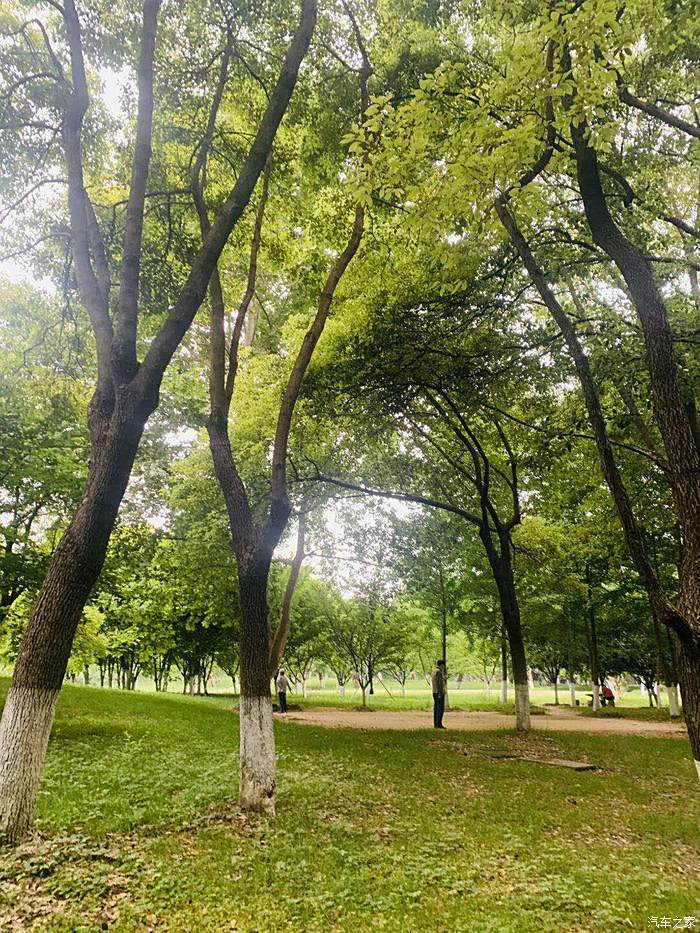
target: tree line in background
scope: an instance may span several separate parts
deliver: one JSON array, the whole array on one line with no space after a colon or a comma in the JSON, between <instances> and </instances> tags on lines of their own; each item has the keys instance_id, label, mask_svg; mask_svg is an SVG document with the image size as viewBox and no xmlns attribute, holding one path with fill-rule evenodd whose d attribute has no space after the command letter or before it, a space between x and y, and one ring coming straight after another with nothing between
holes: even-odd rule
<instances>
[{"instance_id":1,"label":"tree line in background","mask_svg":"<svg viewBox=\"0 0 700 933\"><path fill-rule=\"evenodd\" d=\"M697 424L700 198L697 20L691 3L656 0L467 4L421 0L275 4L66 1L61 4L9 2L0 14L0 143L3 159L0 260L15 273L0 285L0 432L2 436L0 601L4 647L15 668L0 728L0 834L13 841L29 830L56 702L67 671L94 657L105 679L130 687L144 665L162 687L174 666L187 684L205 684L214 664L240 680L241 802L273 814L277 787L269 680L282 659L302 682L324 639L343 655L365 691L381 667L401 678L426 629L441 654L459 630L472 661L511 672L518 730L529 729L528 668L591 678L596 707L601 679L618 671L667 686L673 708L679 683L693 757L700 763L700 429Z\"/></svg>"}]
</instances>

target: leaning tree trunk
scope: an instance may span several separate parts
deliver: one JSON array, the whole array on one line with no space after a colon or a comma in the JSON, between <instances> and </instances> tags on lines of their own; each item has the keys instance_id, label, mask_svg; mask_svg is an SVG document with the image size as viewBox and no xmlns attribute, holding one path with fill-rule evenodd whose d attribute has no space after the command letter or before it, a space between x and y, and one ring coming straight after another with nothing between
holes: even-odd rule
<instances>
[{"instance_id":1,"label":"leaning tree trunk","mask_svg":"<svg viewBox=\"0 0 700 933\"><path fill-rule=\"evenodd\" d=\"M508 559L497 557L491 562L497 586L503 622L509 643L513 675L515 699L516 729L520 732L527 732L530 728L530 708L528 678L528 670L518 601L512 567Z\"/></svg>"},{"instance_id":2,"label":"leaning tree trunk","mask_svg":"<svg viewBox=\"0 0 700 933\"><path fill-rule=\"evenodd\" d=\"M93 459L84 494L73 520L63 536L53 556L28 625L23 636L0 726L0 837L12 843L23 837L30 829L57 701L68 663L74 638L85 604L102 568L108 543L131 470L145 420L124 411L115 411L100 444L94 444Z\"/></svg>"},{"instance_id":3,"label":"leaning tree trunk","mask_svg":"<svg viewBox=\"0 0 700 933\"><path fill-rule=\"evenodd\" d=\"M276 803L276 766L269 665L270 637L267 592L270 558L255 556L246 568L239 562L241 620L240 707L240 782L239 799L242 807L274 816Z\"/></svg>"}]
</instances>

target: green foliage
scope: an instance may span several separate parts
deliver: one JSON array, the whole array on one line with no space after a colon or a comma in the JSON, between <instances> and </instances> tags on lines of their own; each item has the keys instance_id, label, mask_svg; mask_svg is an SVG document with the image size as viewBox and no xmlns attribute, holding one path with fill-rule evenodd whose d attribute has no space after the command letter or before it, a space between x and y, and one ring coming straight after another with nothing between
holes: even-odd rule
<instances>
[{"instance_id":1,"label":"green foliage","mask_svg":"<svg viewBox=\"0 0 700 933\"><path fill-rule=\"evenodd\" d=\"M438 922L455 931L490 928L531 932L585 924L592 931L646 926L649 915L691 916L700 895L696 874L688 871L698 858L696 776L681 741L670 738L552 733L517 738L504 732L454 733L436 745L432 732L395 732L322 729L288 722L278 724L277 739L281 758L279 816L271 822L240 814L234 802L237 763L231 751L238 722L225 701L114 693L67 687L61 698L40 801L41 837L2 860L0 925L20 921L26 929L59 931L94 930L107 921L118 933L165 924L176 933L192 930L192 919L215 930L230 926L267 933L337 930L428 929ZM576 773L531 762L492 760L486 753L495 747L536 756L591 760L603 772ZM597 856L602 847L615 868L602 872Z\"/></svg>"}]
</instances>

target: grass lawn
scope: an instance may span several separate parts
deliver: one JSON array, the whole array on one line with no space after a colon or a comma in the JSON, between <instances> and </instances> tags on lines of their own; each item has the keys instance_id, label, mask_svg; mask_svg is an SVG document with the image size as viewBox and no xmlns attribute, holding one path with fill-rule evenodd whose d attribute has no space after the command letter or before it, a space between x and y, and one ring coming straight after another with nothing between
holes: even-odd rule
<instances>
[{"instance_id":1,"label":"grass lawn","mask_svg":"<svg viewBox=\"0 0 700 933\"><path fill-rule=\"evenodd\" d=\"M243 933L319 933L329 931L571 931L649 930L648 917L697 917L700 929L700 798L695 770L683 739L553 733L521 739L509 732L456 733L326 730L283 721L277 727L280 773L279 816L270 823L241 814L236 807L237 721L227 701L67 687L62 693L39 805L39 841L0 855L0 929L43 931L225 931ZM588 760L603 770L578 773L537 763L490 759L486 753L493 748Z\"/></svg>"}]
</instances>

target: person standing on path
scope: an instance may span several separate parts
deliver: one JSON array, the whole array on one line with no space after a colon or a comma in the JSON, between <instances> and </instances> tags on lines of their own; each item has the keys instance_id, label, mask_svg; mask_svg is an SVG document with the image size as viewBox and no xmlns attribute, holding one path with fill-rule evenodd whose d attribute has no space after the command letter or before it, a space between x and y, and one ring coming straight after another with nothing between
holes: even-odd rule
<instances>
[{"instance_id":1,"label":"person standing on path","mask_svg":"<svg viewBox=\"0 0 700 933\"><path fill-rule=\"evenodd\" d=\"M280 713L287 713L287 691L289 688L289 682L282 669L280 670L276 682L276 686Z\"/></svg>"},{"instance_id":2,"label":"person standing on path","mask_svg":"<svg viewBox=\"0 0 700 933\"><path fill-rule=\"evenodd\" d=\"M445 728L442 722L444 712L445 704L446 668L446 663L444 659L441 659L436 662L436 666L431 673L432 690L434 703L434 728L441 729Z\"/></svg>"}]
</instances>

